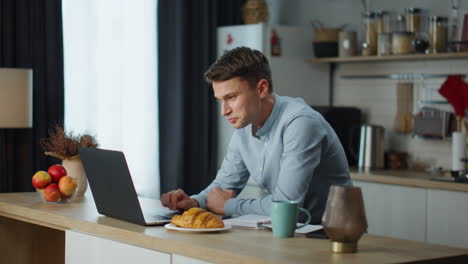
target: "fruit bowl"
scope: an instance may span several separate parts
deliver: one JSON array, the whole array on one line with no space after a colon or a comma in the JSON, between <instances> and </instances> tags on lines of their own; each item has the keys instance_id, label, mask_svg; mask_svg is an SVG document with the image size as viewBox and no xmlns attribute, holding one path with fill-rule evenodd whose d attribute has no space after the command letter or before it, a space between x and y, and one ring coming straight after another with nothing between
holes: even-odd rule
<instances>
[{"instance_id":1,"label":"fruit bowl","mask_svg":"<svg viewBox=\"0 0 468 264\"><path fill-rule=\"evenodd\" d=\"M32 185L34 186L42 201L46 203L64 203L73 200L73 196L76 194L77 187L77 183L75 179L67 175L67 170L62 166L58 164L50 166L48 172L43 171L39 171L35 173L32 179Z\"/></svg>"},{"instance_id":2,"label":"fruit bowl","mask_svg":"<svg viewBox=\"0 0 468 264\"><path fill-rule=\"evenodd\" d=\"M76 187L72 194L68 196L64 195L58 190L58 194L57 192L56 194L54 190L50 190L46 191L47 186L46 188L40 189L36 188L36 192L40 198L42 202L47 203L66 203L72 201L73 201L73 199L76 194Z\"/></svg>"}]
</instances>

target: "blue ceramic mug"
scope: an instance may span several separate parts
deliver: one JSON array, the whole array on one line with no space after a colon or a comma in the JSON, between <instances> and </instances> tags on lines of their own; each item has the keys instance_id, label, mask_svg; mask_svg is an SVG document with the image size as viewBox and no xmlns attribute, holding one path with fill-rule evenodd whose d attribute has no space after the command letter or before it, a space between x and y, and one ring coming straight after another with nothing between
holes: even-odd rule
<instances>
[{"instance_id":1,"label":"blue ceramic mug","mask_svg":"<svg viewBox=\"0 0 468 264\"><path fill-rule=\"evenodd\" d=\"M311 217L310 213L306 209L299 207L299 203L296 201L272 201L271 213L273 233L274 237L292 237L295 230L301 228L310 223ZM298 216L300 210L306 213L308 217L307 221L302 225L297 226Z\"/></svg>"}]
</instances>

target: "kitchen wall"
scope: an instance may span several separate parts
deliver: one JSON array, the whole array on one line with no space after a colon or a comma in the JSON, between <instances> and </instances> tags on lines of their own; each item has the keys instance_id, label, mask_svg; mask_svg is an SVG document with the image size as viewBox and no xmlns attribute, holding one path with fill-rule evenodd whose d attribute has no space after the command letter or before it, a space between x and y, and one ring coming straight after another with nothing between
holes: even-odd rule
<instances>
[{"instance_id":1,"label":"kitchen wall","mask_svg":"<svg viewBox=\"0 0 468 264\"><path fill-rule=\"evenodd\" d=\"M409 135L402 135L394 132L394 122L396 110L396 85L400 80L376 79L341 79L340 75L357 74L384 74L407 73L468 73L468 60L445 60L439 61L385 62L339 64L335 76L335 91L334 104L342 106L356 106L362 109L368 123L383 125L386 129L386 149L409 152L414 161L429 163L436 167L441 166L449 170L451 163L451 146L450 141L420 139ZM311 20L318 19L329 27L336 27L345 24L350 24L349 28L359 31L361 21L360 16L363 9L360 0L268 0L270 12L270 24L301 25L310 24ZM376 0L372 2L372 9L380 9L391 10L402 13L406 7L418 7L428 10L431 14L448 16L450 9L450 0L396 0L390 1ZM414 112L422 105L417 104L417 99L438 99L437 90L444 79L414 80ZM468 13L468 0L460 0L460 14Z\"/></svg>"}]
</instances>

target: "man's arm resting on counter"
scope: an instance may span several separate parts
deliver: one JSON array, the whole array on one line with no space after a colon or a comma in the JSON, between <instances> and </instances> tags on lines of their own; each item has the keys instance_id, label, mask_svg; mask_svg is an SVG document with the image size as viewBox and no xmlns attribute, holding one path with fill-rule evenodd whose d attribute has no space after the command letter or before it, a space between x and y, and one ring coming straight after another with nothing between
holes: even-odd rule
<instances>
[{"instance_id":1,"label":"man's arm resting on counter","mask_svg":"<svg viewBox=\"0 0 468 264\"><path fill-rule=\"evenodd\" d=\"M237 141L236 134L234 134L229 144L227 153L224 159L221 167L217 174L216 178L210 185L197 195L192 195L190 198L197 200L199 207L207 209L207 203L208 193L216 187L222 190L233 190L237 194L244 188L247 183L249 177L249 173L239 152L237 148Z\"/></svg>"}]
</instances>

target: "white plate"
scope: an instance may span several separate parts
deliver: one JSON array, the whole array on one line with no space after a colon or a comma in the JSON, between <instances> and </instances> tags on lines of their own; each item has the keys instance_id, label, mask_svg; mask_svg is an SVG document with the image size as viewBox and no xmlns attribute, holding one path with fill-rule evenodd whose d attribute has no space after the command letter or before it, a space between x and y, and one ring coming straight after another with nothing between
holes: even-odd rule
<instances>
[{"instance_id":1,"label":"white plate","mask_svg":"<svg viewBox=\"0 0 468 264\"><path fill-rule=\"evenodd\" d=\"M228 230L232 228L232 226L228 224L224 224L224 227L222 228L185 228L176 226L171 223L169 223L164 226L166 229L179 231L186 232L216 232L221 231Z\"/></svg>"}]
</instances>

